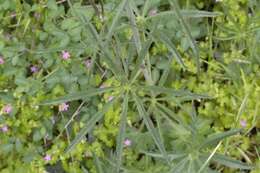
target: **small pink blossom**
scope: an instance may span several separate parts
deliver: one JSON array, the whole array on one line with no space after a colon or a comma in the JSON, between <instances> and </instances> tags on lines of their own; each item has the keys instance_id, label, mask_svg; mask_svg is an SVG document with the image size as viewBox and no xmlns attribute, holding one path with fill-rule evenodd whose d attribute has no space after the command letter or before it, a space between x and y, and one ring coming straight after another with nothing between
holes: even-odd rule
<instances>
[{"instance_id":1,"label":"small pink blossom","mask_svg":"<svg viewBox=\"0 0 260 173\"><path fill-rule=\"evenodd\" d=\"M131 146L132 142L131 140L127 139L124 140L124 145L127 146Z\"/></svg>"},{"instance_id":2,"label":"small pink blossom","mask_svg":"<svg viewBox=\"0 0 260 173\"><path fill-rule=\"evenodd\" d=\"M87 61L86 59L84 63L87 68L90 68L92 64L92 63L91 59L88 59Z\"/></svg>"},{"instance_id":3,"label":"small pink blossom","mask_svg":"<svg viewBox=\"0 0 260 173\"><path fill-rule=\"evenodd\" d=\"M0 56L0 65L5 63L5 62L2 56Z\"/></svg>"},{"instance_id":4,"label":"small pink blossom","mask_svg":"<svg viewBox=\"0 0 260 173\"><path fill-rule=\"evenodd\" d=\"M35 73L39 71L37 70L39 70L37 66L31 66L30 69L32 73Z\"/></svg>"},{"instance_id":5,"label":"small pink blossom","mask_svg":"<svg viewBox=\"0 0 260 173\"><path fill-rule=\"evenodd\" d=\"M240 124L244 129L247 125L247 121L242 119L241 121L240 119Z\"/></svg>"},{"instance_id":6,"label":"small pink blossom","mask_svg":"<svg viewBox=\"0 0 260 173\"><path fill-rule=\"evenodd\" d=\"M5 105L2 109L3 113L8 114L10 114L12 111L12 106L8 104L9 105Z\"/></svg>"},{"instance_id":7,"label":"small pink blossom","mask_svg":"<svg viewBox=\"0 0 260 173\"><path fill-rule=\"evenodd\" d=\"M34 13L34 17L38 20L40 19L41 15L40 13Z\"/></svg>"},{"instance_id":8,"label":"small pink blossom","mask_svg":"<svg viewBox=\"0 0 260 173\"><path fill-rule=\"evenodd\" d=\"M46 161L50 161L52 159L51 156L52 155L46 154L43 159Z\"/></svg>"},{"instance_id":9,"label":"small pink blossom","mask_svg":"<svg viewBox=\"0 0 260 173\"><path fill-rule=\"evenodd\" d=\"M105 84L102 84L102 86L101 84L99 88L102 89L106 87Z\"/></svg>"},{"instance_id":10,"label":"small pink blossom","mask_svg":"<svg viewBox=\"0 0 260 173\"><path fill-rule=\"evenodd\" d=\"M157 13L157 9L153 9L149 11L148 15L151 16L155 16Z\"/></svg>"},{"instance_id":11,"label":"small pink blossom","mask_svg":"<svg viewBox=\"0 0 260 173\"><path fill-rule=\"evenodd\" d=\"M1 131L3 132L7 132L9 129L7 125L5 125L1 127Z\"/></svg>"},{"instance_id":12,"label":"small pink blossom","mask_svg":"<svg viewBox=\"0 0 260 173\"><path fill-rule=\"evenodd\" d=\"M16 17L17 14L14 12L12 12L11 15L12 18Z\"/></svg>"},{"instance_id":13,"label":"small pink blossom","mask_svg":"<svg viewBox=\"0 0 260 173\"><path fill-rule=\"evenodd\" d=\"M114 97L113 96L109 96L108 99L108 101L112 101Z\"/></svg>"},{"instance_id":14,"label":"small pink blossom","mask_svg":"<svg viewBox=\"0 0 260 173\"><path fill-rule=\"evenodd\" d=\"M62 59L67 60L69 59L71 55L70 54L69 52L64 50L63 52L62 50Z\"/></svg>"},{"instance_id":15,"label":"small pink blossom","mask_svg":"<svg viewBox=\"0 0 260 173\"><path fill-rule=\"evenodd\" d=\"M69 107L69 104L65 103L63 103L59 105L59 110L60 112L67 111L68 111Z\"/></svg>"}]
</instances>

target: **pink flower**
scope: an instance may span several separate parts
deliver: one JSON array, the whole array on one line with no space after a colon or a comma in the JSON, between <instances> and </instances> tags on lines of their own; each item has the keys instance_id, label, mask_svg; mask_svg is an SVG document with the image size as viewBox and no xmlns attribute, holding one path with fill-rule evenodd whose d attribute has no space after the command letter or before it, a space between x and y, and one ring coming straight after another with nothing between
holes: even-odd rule
<instances>
[{"instance_id":1,"label":"pink flower","mask_svg":"<svg viewBox=\"0 0 260 173\"><path fill-rule=\"evenodd\" d=\"M36 66L31 66L30 69L32 73L34 73L38 72L38 67Z\"/></svg>"},{"instance_id":2,"label":"pink flower","mask_svg":"<svg viewBox=\"0 0 260 173\"><path fill-rule=\"evenodd\" d=\"M69 107L69 104L65 103L63 103L59 105L59 110L60 112L67 111L68 111Z\"/></svg>"},{"instance_id":3,"label":"pink flower","mask_svg":"<svg viewBox=\"0 0 260 173\"><path fill-rule=\"evenodd\" d=\"M157 13L157 9L153 9L149 11L148 15L151 16L155 16Z\"/></svg>"},{"instance_id":4,"label":"pink flower","mask_svg":"<svg viewBox=\"0 0 260 173\"><path fill-rule=\"evenodd\" d=\"M5 63L5 62L2 56L0 56L0 65Z\"/></svg>"},{"instance_id":5,"label":"pink flower","mask_svg":"<svg viewBox=\"0 0 260 173\"><path fill-rule=\"evenodd\" d=\"M124 145L128 147L129 146L131 146L132 142L131 140L127 139L124 140Z\"/></svg>"},{"instance_id":6,"label":"pink flower","mask_svg":"<svg viewBox=\"0 0 260 173\"><path fill-rule=\"evenodd\" d=\"M92 63L91 59L88 59L87 61L86 59L84 63L87 68L90 68L92 64Z\"/></svg>"},{"instance_id":7,"label":"pink flower","mask_svg":"<svg viewBox=\"0 0 260 173\"><path fill-rule=\"evenodd\" d=\"M240 120L240 124L244 129L247 125L247 124L246 120L242 120L244 119Z\"/></svg>"},{"instance_id":8,"label":"pink flower","mask_svg":"<svg viewBox=\"0 0 260 173\"><path fill-rule=\"evenodd\" d=\"M68 51L62 51L62 59L67 60L69 59L71 55L70 54Z\"/></svg>"},{"instance_id":9,"label":"pink flower","mask_svg":"<svg viewBox=\"0 0 260 173\"><path fill-rule=\"evenodd\" d=\"M102 84L102 86L101 84L99 88L102 89L106 87L105 84Z\"/></svg>"},{"instance_id":10,"label":"pink flower","mask_svg":"<svg viewBox=\"0 0 260 173\"><path fill-rule=\"evenodd\" d=\"M113 96L109 96L108 99L108 101L112 101L114 97Z\"/></svg>"},{"instance_id":11,"label":"pink flower","mask_svg":"<svg viewBox=\"0 0 260 173\"><path fill-rule=\"evenodd\" d=\"M41 15L40 13L34 13L34 17L38 20L40 19Z\"/></svg>"},{"instance_id":12,"label":"pink flower","mask_svg":"<svg viewBox=\"0 0 260 173\"><path fill-rule=\"evenodd\" d=\"M47 154L46 154L43 159L46 161L50 161L51 159L51 155Z\"/></svg>"},{"instance_id":13,"label":"pink flower","mask_svg":"<svg viewBox=\"0 0 260 173\"><path fill-rule=\"evenodd\" d=\"M7 132L9 129L7 125L5 125L1 127L1 131L3 132Z\"/></svg>"},{"instance_id":14,"label":"pink flower","mask_svg":"<svg viewBox=\"0 0 260 173\"><path fill-rule=\"evenodd\" d=\"M11 15L12 18L16 17L16 13L14 12L12 12Z\"/></svg>"},{"instance_id":15,"label":"pink flower","mask_svg":"<svg viewBox=\"0 0 260 173\"><path fill-rule=\"evenodd\" d=\"M2 109L2 111L6 114L10 114L12 111L12 106L8 104L9 105L5 105Z\"/></svg>"}]
</instances>

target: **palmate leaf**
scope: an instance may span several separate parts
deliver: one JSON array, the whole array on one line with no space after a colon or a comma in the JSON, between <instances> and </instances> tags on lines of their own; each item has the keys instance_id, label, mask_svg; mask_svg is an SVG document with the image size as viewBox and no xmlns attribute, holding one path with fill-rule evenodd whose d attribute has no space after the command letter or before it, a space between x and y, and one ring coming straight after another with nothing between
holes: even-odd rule
<instances>
[{"instance_id":1,"label":"palmate leaf","mask_svg":"<svg viewBox=\"0 0 260 173\"><path fill-rule=\"evenodd\" d=\"M139 71L140 71L141 66L143 63L145 58L149 52L149 49L152 44L153 41L151 37L149 37L144 43L140 52L140 54L135 65L135 67L131 75L131 81L134 81L137 76Z\"/></svg>"},{"instance_id":2,"label":"palmate leaf","mask_svg":"<svg viewBox=\"0 0 260 173\"><path fill-rule=\"evenodd\" d=\"M244 112L245 112L248 100L249 96L249 93L247 93L243 99L238 111L238 112L236 116L236 123L237 123Z\"/></svg>"},{"instance_id":3,"label":"palmate leaf","mask_svg":"<svg viewBox=\"0 0 260 173\"><path fill-rule=\"evenodd\" d=\"M145 16L148 12L149 8L150 10L152 6L153 7L157 5L159 5L160 1L161 0L146 0L144 4L142 12L142 16Z\"/></svg>"},{"instance_id":4,"label":"palmate leaf","mask_svg":"<svg viewBox=\"0 0 260 173\"><path fill-rule=\"evenodd\" d=\"M180 153L176 154L168 154L168 156L170 160L171 161L185 157L187 154L185 153ZM164 156L162 154L158 153L152 153L144 151L141 151L141 153L143 153L147 155L148 156L156 158L164 158Z\"/></svg>"},{"instance_id":5,"label":"palmate leaf","mask_svg":"<svg viewBox=\"0 0 260 173\"><path fill-rule=\"evenodd\" d=\"M198 160L200 166L201 164L199 171L198 169L198 173L199 173L203 172L206 168L208 164L214 155L217 151L221 145L222 142L220 141L219 143L214 149L209 156L206 161L204 161L203 165L199 159Z\"/></svg>"},{"instance_id":6,"label":"palmate leaf","mask_svg":"<svg viewBox=\"0 0 260 173\"><path fill-rule=\"evenodd\" d=\"M208 18L212 17L216 17L222 15L222 14L217 12L213 12L197 10L180 10L182 16L186 18L197 18L210 17ZM162 12L161 12L153 16L150 16L145 19L147 20L154 19L167 18L171 19L171 18L176 16L175 12L171 11L164 11Z\"/></svg>"},{"instance_id":7,"label":"palmate leaf","mask_svg":"<svg viewBox=\"0 0 260 173\"><path fill-rule=\"evenodd\" d=\"M166 46L176 59L179 64L185 69L186 69L184 62L183 63L182 58L177 49L173 43L171 41L165 34L161 33L155 33L157 34L156 37L158 39L166 45Z\"/></svg>"},{"instance_id":8,"label":"palmate leaf","mask_svg":"<svg viewBox=\"0 0 260 173\"><path fill-rule=\"evenodd\" d=\"M127 4L127 12L130 20L131 26L131 28L133 32L133 37L134 43L136 47L137 53L139 54L141 50L141 41L139 31L137 27L137 25L134 13L131 7L132 3L131 5L128 1Z\"/></svg>"},{"instance_id":9,"label":"palmate leaf","mask_svg":"<svg viewBox=\"0 0 260 173\"><path fill-rule=\"evenodd\" d=\"M194 39L193 38L191 32L189 28L190 28L188 24L183 17L181 13L181 12L178 2L175 0L169 0L169 1L172 5L174 9L174 11L181 24L183 27L183 31L188 39L189 39L190 45L192 49L196 60L197 70L199 73L200 66L200 62L199 51Z\"/></svg>"},{"instance_id":10,"label":"palmate leaf","mask_svg":"<svg viewBox=\"0 0 260 173\"><path fill-rule=\"evenodd\" d=\"M168 63L166 67L164 69L163 67L163 72L161 76L158 84L159 86L163 86L167 81L168 75L170 74L172 61L173 59L173 57L168 55L167 58L168 56Z\"/></svg>"},{"instance_id":11,"label":"palmate leaf","mask_svg":"<svg viewBox=\"0 0 260 173\"><path fill-rule=\"evenodd\" d=\"M89 173L89 172L83 165L82 168L83 173Z\"/></svg>"},{"instance_id":12,"label":"palmate leaf","mask_svg":"<svg viewBox=\"0 0 260 173\"><path fill-rule=\"evenodd\" d=\"M208 138L202 143L200 148L208 147L213 145L228 137L232 136L239 133L240 131L241 133L241 129L233 129L222 133L211 135L213 136L208 136Z\"/></svg>"},{"instance_id":13,"label":"palmate leaf","mask_svg":"<svg viewBox=\"0 0 260 173\"><path fill-rule=\"evenodd\" d=\"M162 140L152 121L149 116L145 110L143 105L139 97L134 94L136 93L133 93L134 100L138 110L139 114L143 119L146 126L157 146L162 154L164 159L169 163L170 163L168 156L166 151Z\"/></svg>"},{"instance_id":14,"label":"palmate leaf","mask_svg":"<svg viewBox=\"0 0 260 173\"><path fill-rule=\"evenodd\" d=\"M99 173L104 173L104 171L102 167L101 163L98 157L99 156L95 156L97 155L93 152L94 163L97 171Z\"/></svg>"},{"instance_id":15,"label":"palmate leaf","mask_svg":"<svg viewBox=\"0 0 260 173\"><path fill-rule=\"evenodd\" d=\"M187 169L186 166L189 161L189 159L190 158L186 157L184 158L179 162L177 163L179 164L177 164L171 169L169 173L182 173L187 172L186 169Z\"/></svg>"},{"instance_id":16,"label":"palmate leaf","mask_svg":"<svg viewBox=\"0 0 260 173\"><path fill-rule=\"evenodd\" d=\"M65 151L66 153L71 151L85 136L96 124L99 120L101 120L103 116L109 109L113 104L113 103L116 99L115 97L114 99L105 104L103 108L98 112L91 117L90 119L79 132L73 140Z\"/></svg>"},{"instance_id":17,"label":"palmate leaf","mask_svg":"<svg viewBox=\"0 0 260 173\"><path fill-rule=\"evenodd\" d=\"M150 91L162 94L165 94L170 97L168 98L171 99L171 95L173 97L185 97L189 98L189 100L203 99L207 99L212 97L206 95L200 94L196 94L189 91L181 90L177 90L170 88L168 88L160 86L138 86L138 89L141 90L146 91Z\"/></svg>"},{"instance_id":18,"label":"palmate leaf","mask_svg":"<svg viewBox=\"0 0 260 173\"><path fill-rule=\"evenodd\" d=\"M157 103L156 104L156 105L154 109L157 114L160 115L168 120L169 120L170 123L174 126L175 126L177 122L180 123L183 121L173 112L169 112L171 113L165 111L164 108L164 107L166 108L163 104ZM171 111L170 108L169 110Z\"/></svg>"},{"instance_id":19,"label":"palmate leaf","mask_svg":"<svg viewBox=\"0 0 260 173\"><path fill-rule=\"evenodd\" d=\"M114 168L118 165L116 165L117 163L112 155L112 158L108 158L108 157L103 158L104 163L103 161L103 163L106 165L106 169L107 167L109 171L107 172L111 173L109 172L113 173L112 172L114 173L115 172L113 168ZM120 166L120 171L124 173L124 172L128 172L126 173L130 172L128 166L127 168L123 165Z\"/></svg>"},{"instance_id":20,"label":"palmate leaf","mask_svg":"<svg viewBox=\"0 0 260 173\"><path fill-rule=\"evenodd\" d=\"M209 17L207 18L213 17L217 17L222 15L222 13L218 12L212 12L200 10L180 10L182 16L188 18L196 18Z\"/></svg>"},{"instance_id":21,"label":"palmate leaf","mask_svg":"<svg viewBox=\"0 0 260 173\"><path fill-rule=\"evenodd\" d=\"M145 57L149 55L149 50L154 40L153 35L154 32L156 32L158 26L159 20L151 29L151 30L148 34L147 32L148 37L143 41L144 43L140 45L142 46L139 54L138 55L137 62L135 64L134 69L131 75L131 82L134 82L135 80L138 76L142 68L142 64L144 64Z\"/></svg>"},{"instance_id":22,"label":"palmate leaf","mask_svg":"<svg viewBox=\"0 0 260 173\"><path fill-rule=\"evenodd\" d=\"M114 33L116 26L120 18L125 7L128 0L123 0L120 4L117 9L117 13L116 14L113 18L113 20L108 32L106 36L106 42L109 42L111 38Z\"/></svg>"},{"instance_id":23,"label":"palmate leaf","mask_svg":"<svg viewBox=\"0 0 260 173\"><path fill-rule=\"evenodd\" d=\"M83 91L70 94L67 95L56 99L50 100L45 101L40 104L41 105L50 105L63 103L65 102L77 100L84 99L97 95L102 94L104 93L113 91L116 87L109 87L105 88L93 88L86 90L88 91Z\"/></svg>"},{"instance_id":24,"label":"palmate leaf","mask_svg":"<svg viewBox=\"0 0 260 173\"><path fill-rule=\"evenodd\" d=\"M122 104L122 110L120 124L120 128L119 133L117 139L116 151L117 157L116 172L119 173L120 173L120 169L122 160L123 142L125 138L125 134L127 121L128 102L128 95L127 93L124 97L124 100Z\"/></svg>"},{"instance_id":25,"label":"palmate leaf","mask_svg":"<svg viewBox=\"0 0 260 173\"><path fill-rule=\"evenodd\" d=\"M231 168L242 169L248 170L253 169L253 167L247 164L237 160L235 160L229 157L225 156L221 154L215 154L212 158L212 160L218 163L226 166Z\"/></svg>"},{"instance_id":26,"label":"palmate leaf","mask_svg":"<svg viewBox=\"0 0 260 173\"><path fill-rule=\"evenodd\" d=\"M117 64L114 60L111 54L111 52L109 52L107 44L104 44L104 43L100 37L97 31L91 22L83 16L78 13L77 12L74 7L70 0L68 0L68 3L74 15L79 19L83 26L86 26L87 28L90 32L94 39L93 41L97 42L99 47L101 51L101 53L104 57L102 59L108 66L109 68L113 73L116 77L120 79L121 77L117 75L123 74L123 71L120 65Z\"/></svg>"}]
</instances>

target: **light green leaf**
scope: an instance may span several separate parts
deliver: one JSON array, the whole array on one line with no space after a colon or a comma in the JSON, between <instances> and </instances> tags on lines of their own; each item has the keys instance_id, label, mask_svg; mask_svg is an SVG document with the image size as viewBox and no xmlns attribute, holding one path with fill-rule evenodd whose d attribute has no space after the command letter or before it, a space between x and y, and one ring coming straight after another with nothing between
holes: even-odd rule
<instances>
[{"instance_id":1,"label":"light green leaf","mask_svg":"<svg viewBox=\"0 0 260 173\"><path fill-rule=\"evenodd\" d=\"M56 0L48 0L47 3L47 7L52 10L56 10L54 11L58 10L58 7L56 3Z\"/></svg>"},{"instance_id":2,"label":"light green leaf","mask_svg":"<svg viewBox=\"0 0 260 173\"><path fill-rule=\"evenodd\" d=\"M222 133L211 135L213 136L208 136L206 140L202 143L200 148L202 148L210 146L215 144L226 138L234 135L242 131L240 130L242 129L233 129Z\"/></svg>"},{"instance_id":3,"label":"light green leaf","mask_svg":"<svg viewBox=\"0 0 260 173\"><path fill-rule=\"evenodd\" d=\"M97 154L93 153L94 162L96 167L97 172L100 173L104 173L104 171L102 167L101 163L98 157L98 156L95 155Z\"/></svg>"},{"instance_id":4,"label":"light green leaf","mask_svg":"<svg viewBox=\"0 0 260 173\"><path fill-rule=\"evenodd\" d=\"M114 87L109 87L105 88L93 88L86 90L88 91L83 91L66 95L66 96L51 100L48 100L41 103L40 105L50 105L63 103L65 102L77 100L84 99L97 95L112 91L116 88Z\"/></svg>"},{"instance_id":5,"label":"light green leaf","mask_svg":"<svg viewBox=\"0 0 260 173\"><path fill-rule=\"evenodd\" d=\"M189 160L189 159L190 158L186 157L184 158L173 167L169 173L183 173L188 171L186 169L188 168L186 166Z\"/></svg>"},{"instance_id":6,"label":"light green leaf","mask_svg":"<svg viewBox=\"0 0 260 173\"><path fill-rule=\"evenodd\" d=\"M232 168L243 169L248 170L253 169L253 167L247 164L237 160L235 160L229 157L219 154L215 154L212 159L212 160L217 162L218 163L226 166Z\"/></svg>"},{"instance_id":7,"label":"light green leaf","mask_svg":"<svg viewBox=\"0 0 260 173\"><path fill-rule=\"evenodd\" d=\"M194 18L209 17L216 17L222 15L222 13L218 12L213 12L198 10L182 10L180 11L182 16L185 17L190 18Z\"/></svg>"},{"instance_id":8,"label":"light green leaf","mask_svg":"<svg viewBox=\"0 0 260 173\"><path fill-rule=\"evenodd\" d=\"M134 69L131 75L131 81L134 81L137 76L139 71L140 71L141 67L141 66L144 62L145 57L146 57L149 52L149 49L152 43L152 38L148 38L144 43L140 52L140 54L138 58Z\"/></svg>"},{"instance_id":9,"label":"light green leaf","mask_svg":"<svg viewBox=\"0 0 260 173\"><path fill-rule=\"evenodd\" d=\"M106 36L106 41L109 42L114 32L114 31L119 19L122 15L123 10L128 0L123 0L120 4L117 9L117 13L116 14L113 18L112 25L110 27L108 32Z\"/></svg>"},{"instance_id":10,"label":"light green leaf","mask_svg":"<svg viewBox=\"0 0 260 173\"><path fill-rule=\"evenodd\" d=\"M190 28L188 24L183 17L181 13L179 5L177 1L175 0L169 0L172 5L174 9L174 11L177 17L180 21L180 22L183 27L183 31L188 39L189 39L191 48L192 48L194 55L196 60L197 70L199 73L200 66L200 62L199 51L194 39L193 38L191 32L189 28Z\"/></svg>"},{"instance_id":11,"label":"light green leaf","mask_svg":"<svg viewBox=\"0 0 260 173\"><path fill-rule=\"evenodd\" d=\"M120 74L123 74L123 70L122 70L121 66L118 65L113 58L110 51L108 50L108 46L104 45L104 43L100 37L97 31L91 22L87 18L82 15L79 14L75 9L75 8L71 2L71 0L68 0L68 3L74 15L78 17L80 20L83 26L87 26L87 28L90 32L94 39L93 41L97 42L101 51L102 55L102 59L109 67L109 68L113 73L116 77L120 79Z\"/></svg>"},{"instance_id":12,"label":"light green leaf","mask_svg":"<svg viewBox=\"0 0 260 173\"><path fill-rule=\"evenodd\" d=\"M122 110L120 124L120 128L119 133L117 139L116 151L117 157L116 172L119 173L120 173L120 169L122 160L123 146L123 142L125 138L125 134L127 121L127 117L128 103L128 94L124 95L124 100L122 104Z\"/></svg>"},{"instance_id":13,"label":"light green leaf","mask_svg":"<svg viewBox=\"0 0 260 173\"><path fill-rule=\"evenodd\" d=\"M194 99L193 100L197 99L210 98L209 96L200 94L196 94L189 91L181 90L176 90L171 88L167 88L159 86L139 86L138 88L141 90L146 91L150 91L159 93L169 95L167 96L178 97L186 97L190 99L190 100Z\"/></svg>"},{"instance_id":14,"label":"light green leaf","mask_svg":"<svg viewBox=\"0 0 260 173\"><path fill-rule=\"evenodd\" d=\"M157 39L161 40L173 55L176 59L179 64L185 69L186 69L184 62L183 63L182 58L177 49L175 46L167 36L162 33L160 33L158 37L157 35Z\"/></svg>"},{"instance_id":15,"label":"light green leaf","mask_svg":"<svg viewBox=\"0 0 260 173\"><path fill-rule=\"evenodd\" d=\"M222 15L221 13L217 12L213 12L197 10L182 10L180 11L182 16L186 18L194 18L211 17L216 17ZM169 19L173 17L176 17L176 15L174 11L162 11L164 12L160 12L157 14L156 15L147 17L146 20L155 19L165 18L169 18Z\"/></svg>"},{"instance_id":16,"label":"light green leaf","mask_svg":"<svg viewBox=\"0 0 260 173\"><path fill-rule=\"evenodd\" d=\"M152 136L154 141L162 154L164 159L169 163L170 163L168 156L166 151L162 140L152 121L145 111L144 107L140 99L133 93L134 98L139 114L143 119L146 126L148 130Z\"/></svg>"},{"instance_id":17,"label":"light green leaf","mask_svg":"<svg viewBox=\"0 0 260 173\"><path fill-rule=\"evenodd\" d=\"M91 118L79 132L74 139L70 144L66 150L64 151L67 153L71 151L85 136L96 124L103 116L109 109L113 104L113 103L116 99L116 98L111 101L105 104L101 111L98 112L91 117Z\"/></svg>"},{"instance_id":18,"label":"light green leaf","mask_svg":"<svg viewBox=\"0 0 260 173\"><path fill-rule=\"evenodd\" d=\"M185 153L179 153L177 154L168 154L168 156L171 161L185 157L187 154ZM147 155L148 156L158 158L163 158L164 156L162 154L158 153L154 153L143 151L140 152L143 153Z\"/></svg>"},{"instance_id":19,"label":"light green leaf","mask_svg":"<svg viewBox=\"0 0 260 173\"><path fill-rule=\"evenodd\" d=\"M220 141L219 143L214 149L207 159L202 165L200 163L201 166L198 172L199 173L203 172L204 169L208 169L206 168L208 164L214 155L221 145L222 142ZM199 160L198 160L199 162L201 161Z\"/></svg>"},{"instance_id":20,"label":"light green leaf","mask_svg":"<svg viewBox=\"0 0 260 173\"><path fill-rule=\"evenodd\" d=\"M129 2L128 4L127 2L127 12L130 19L131 27L131 28L133 32L133 38L136 48L136 49L139 55L141 48L141 44L140 35L138 30L136 21L133 10L132 9Z\"/></svg>"}]
</instances>

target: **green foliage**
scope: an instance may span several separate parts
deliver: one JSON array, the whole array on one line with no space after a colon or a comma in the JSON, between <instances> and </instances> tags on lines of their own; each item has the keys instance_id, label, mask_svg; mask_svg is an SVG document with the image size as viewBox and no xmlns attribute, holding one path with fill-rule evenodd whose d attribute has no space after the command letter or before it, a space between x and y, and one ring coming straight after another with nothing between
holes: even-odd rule
<instances>
[{"instance_id":1,"label":"green foliage","mask_svg":"<svg viewBox=\"0 0 260 173\"><path fill-rule=\"evenodd\" d=\"M253 173L259 172L260 148L259 134L260 122L258 100L260 96L259 69L260 61L259 57L260 51L259 43L260 33L259 23L260 11L260 2L256 0L189 1L165 0L104 0L96 1L66 0L62 1L50 0L0 0L0 155L0 173L41 172L47 172L103 173L109 172L146 173L186 173L206 173L223 172L228 173L249 171Z\"/></svg>"}]
</instances>

